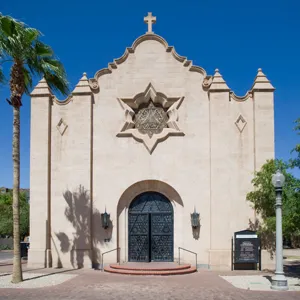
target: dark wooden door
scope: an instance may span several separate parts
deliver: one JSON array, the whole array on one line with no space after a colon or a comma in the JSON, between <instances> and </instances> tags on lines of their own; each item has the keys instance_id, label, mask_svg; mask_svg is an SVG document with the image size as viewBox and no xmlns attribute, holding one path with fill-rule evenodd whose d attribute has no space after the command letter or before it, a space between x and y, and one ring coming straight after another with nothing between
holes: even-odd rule
<instances>
[{"instance_id":1,"label":"dark wooden door","mask_svg":"<svg viewBox=\"0 0 300 300\"><path fill-rule=\"evenodd\" d=\"M141 213L139 214L130 214L129 219L129 253L130 261L137 261L146 262L150 260L149 253L149 241L150 237L149 224L149 213Z\"/></svg>"},{"instance_id":2,"label":"dark wooden door","mask_svg":"<svg viewBox=\"0 0 300 300\"><path fill-rule=\"evenodd\" d=\"M150 233L151 233L150 237L151 253L151 261L173 261L173 215L170 213L152 213L150 218L151 226Z\"/></svg>"},{"instance_id":3,"label":"dark wooden door","mask_svg":"<svg viewBox=\"0 0 300 300\"><path fill-rule=\"evenodd\" d=\"M173 261L173 242L174 238L173 221L173 207L169 200L161 194L156 192L146 192L136 197L132 202L129 208L128 222L129 240L129 261L143 262L158 261Z\"/></svg>"}]
</instances>

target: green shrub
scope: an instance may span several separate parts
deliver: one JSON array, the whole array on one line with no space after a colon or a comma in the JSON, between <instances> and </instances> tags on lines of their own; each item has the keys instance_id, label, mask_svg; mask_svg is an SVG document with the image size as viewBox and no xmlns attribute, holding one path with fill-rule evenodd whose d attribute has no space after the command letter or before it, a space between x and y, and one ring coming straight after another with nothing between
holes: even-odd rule
<instances>
[{"instance_id":1,"label":"green shrub","mask_svg":"<svg viewBox=\"0 0 300 300\"><path fill-rule=\"evenodd\" d=\"M0 250L12 250L12 247L9 245L0 245Z\"/></svg>"}]
</instances>

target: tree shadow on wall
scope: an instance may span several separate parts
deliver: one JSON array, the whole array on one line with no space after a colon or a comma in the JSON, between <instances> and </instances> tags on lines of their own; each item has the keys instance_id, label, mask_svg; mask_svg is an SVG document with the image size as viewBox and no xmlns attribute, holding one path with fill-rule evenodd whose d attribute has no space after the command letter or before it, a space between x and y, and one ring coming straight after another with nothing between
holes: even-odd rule
<instances>
[{"instance_id":1,"label":"tree shadow on wall","mask_svg":"<svg viewBox=\"0 0 300 300\"><path fill-rule=\"evenodd\" d=\"M92 205L89 193L81 184L76 192L72 192L68 190L62 194L67 205L64 212L66 219L73 225L74 230L71 236L63 232L54 233L60 242L60 248L62 253L70 253L70 261L73 268L84 268L84 256L88 256L91 262L93 268L99 268L101 261L101 254L97 244L104 244L109 235L111 238L113 226L110 223L109 231L104 232L104 230L101 225L101 216L100 212L92 207ZM62 268L63 266L58 255L58 261Z\"/></svg>"}]
</instances>

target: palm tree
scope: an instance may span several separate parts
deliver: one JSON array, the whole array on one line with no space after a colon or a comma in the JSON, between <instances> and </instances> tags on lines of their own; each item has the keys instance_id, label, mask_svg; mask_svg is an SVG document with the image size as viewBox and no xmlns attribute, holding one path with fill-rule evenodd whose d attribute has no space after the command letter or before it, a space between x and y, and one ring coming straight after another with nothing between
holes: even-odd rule
<instances>
[{"instance_id":1,"label":"palm tree","mask_svg":"<svg viewBox=\"0 0 300 300\"><path fill-rule=\"evenodd\" d=\"M24 93L29 94L34 76L43 76L52 90L58 91L64 94L68 94L68 84L64 67L55 57L52 48L40 41L41 33L36 29L28 27L27 25L9 16L4 16L0 14L0 67L5 63L10 63L10 99L6 99L13 109L13 140L12 144L13 148L12 152L13 164L13 221L14 243L13 273L12 282L17 283L23 281L20 252L20 216L19 197L20 175L20 108L22 105L22 97ZM4 72L0 68L0 82L4 82Z\"/></svg>"}]
</instances>

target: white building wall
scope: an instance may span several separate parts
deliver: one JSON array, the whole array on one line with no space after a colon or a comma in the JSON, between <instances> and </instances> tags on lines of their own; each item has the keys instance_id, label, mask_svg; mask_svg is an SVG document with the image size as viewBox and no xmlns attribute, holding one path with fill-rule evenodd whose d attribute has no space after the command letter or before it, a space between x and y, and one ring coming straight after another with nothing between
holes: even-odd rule
<instances>
[{"instance_id":1,"label":"white building wall","mask_svg":"<svg viewBox=\"0 0 300 300\"><path fill-rule=\"evenodd\" d=\"M51 182L49 186L45 183L45 177L37 186L39 160L32 160L32 198L35 202L35 190L43 194L43 190L51 189L51 247L53 266L76 267L90 267L93 261L96 265L101 263L101 253L121 247L120 262L128 261L128 207L133 198L140 193L153 190L163 193L171 200L174 210L174 259L178 258L178 247L183 247L198 253L198 264L214 268L230 268L231 237L235 231L246 229L254 213L246 201L246 193L251 190L251 181L254 172L266 159L274 157L273 102L273 93L254 92L254 96L238 99L227 89L208 93L202 82L209 80L201 68L191 67L191 63L178 55L161 37L148 35L140 38L125 55L110 65L110 70L100 71L93 80L94 92L92 97L90 93L74 94L72 99L60 104L55 100L52 107L51 146ZM117 98L131 98L144 91L150 82L156 91L170 97L185 97L178 111L178 125L185 136L171 136L159 143L151 154L142 143L131 137L116 137L125 120L124 112ZM37 125L39 120L32 116L32 156L48 141L38 140L38 136L49 129ZM190 221L190 215L195 209L200 213L201 223L199 238L195 238ZM32 208L31 224L42 224L45 220L45 213L40 213L38 208ZM101 214L106 210L111 215L112 227L106 232L101 225ZM56 127L61 117L68 126L63 136ZM235 123L241 114L247 123L241 133ZM45 235L44 230L35 235L33 229L32 244L42 241L39 235ZM116 251L106 255L107 262L116 262ZM193 256L185 254L183 260L193 262ZM39 110L39 104L33 99L33 110ZM78 196L81 186L86 191ZM82 78L77 87L82 87ZM77 204L74 208L74 198ZM30 261L36 261L33 256Z\"/></svg>"}]
</instances>

